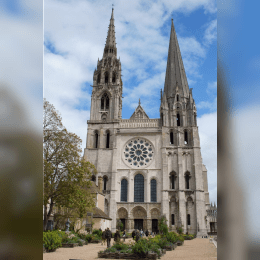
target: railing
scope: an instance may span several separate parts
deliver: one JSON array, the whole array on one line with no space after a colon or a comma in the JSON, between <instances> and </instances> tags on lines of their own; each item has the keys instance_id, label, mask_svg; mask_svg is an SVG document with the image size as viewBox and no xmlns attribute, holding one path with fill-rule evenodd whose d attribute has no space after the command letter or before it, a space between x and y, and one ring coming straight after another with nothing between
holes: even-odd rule
<instances>
[{"instance_id":1,"label":"railing","mask_svg":"<svg viewBox=\"0 0 260 260\"><path fill-rule=\"evenodd\" d=\"M129 128L150 127L159 127L160 125L160 119L122 119L119 124L119 127L122 128Z\"/></svg>"}]
</instances>

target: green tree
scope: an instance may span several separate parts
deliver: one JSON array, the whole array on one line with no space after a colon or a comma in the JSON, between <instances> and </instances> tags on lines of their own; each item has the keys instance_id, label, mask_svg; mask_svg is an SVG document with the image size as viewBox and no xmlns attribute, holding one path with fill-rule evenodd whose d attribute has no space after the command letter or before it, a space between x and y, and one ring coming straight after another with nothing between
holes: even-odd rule
<instances>
[{"instance_id":1,"label":"green tree","mask_svg":"<svg viewBox=\"0 0 260 260\"><path fill-rule=\"evenodd\" d=\"M158 224L160 233L165 236L168 234L168 228L166 216L163 216L159 219L159 223Z\"/></svg>"},{"instance_id":2,"label":"green tree","mask_svg":"<svg viewBox=\"0 0 260 260\"><path fill-rule=\"evenodd\" d=\"M54 212L54 208L59 209L59 213L62 212L67 217L71 216L75 217L82 218L86 215L88 209L91 209L95 204L93 196L90 193L88 188L91 186L91 176L96 173L96 169L91 163L87 162L82 158L80 145L82 141L76 134L70 132L63 126L60 115L48 101L44 100L44 117L43 121L44 137L43 143L44 153L44 202L44 230L46 230L48 221L50 217Z\"/></svg>"}]
</instances>

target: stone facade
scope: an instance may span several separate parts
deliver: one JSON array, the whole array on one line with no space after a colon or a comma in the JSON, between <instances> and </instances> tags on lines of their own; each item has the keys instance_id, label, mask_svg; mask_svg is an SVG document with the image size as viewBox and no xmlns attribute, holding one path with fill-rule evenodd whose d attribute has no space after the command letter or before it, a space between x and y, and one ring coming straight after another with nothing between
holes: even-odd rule
<instances>
[{"instance_id":1,"label":"stone facade","mask_svg":"<svg viewBox=\"0 0 260 260\"><path fill-rule=\"evenodd\" d=\"M103 192L105 196L105 211L112 219L112 231L115 232L117 219L121 219L129 233L135 228L139 228L157 231L158 227L158 220L162 214L166 216L170 230L174 230L178 227L183 227L184 231L202 236L207 234L206 210L209 205L209 198L207 178L207 171L202 161L199 136L196 118L196 106L192 96L192 89L189 89L175 30L172 20L171 32L164 90L161 94L160 119L150 119L142 107L140 102L130 119L122 119L122 92L123 84L121 78L121 64L117 56L113 9L102 59L98 61L97 68L94 72L90 119L88 123L87 142L83 157L95 165L99 176L103 176Z\"/></svg>"}]
</instances>

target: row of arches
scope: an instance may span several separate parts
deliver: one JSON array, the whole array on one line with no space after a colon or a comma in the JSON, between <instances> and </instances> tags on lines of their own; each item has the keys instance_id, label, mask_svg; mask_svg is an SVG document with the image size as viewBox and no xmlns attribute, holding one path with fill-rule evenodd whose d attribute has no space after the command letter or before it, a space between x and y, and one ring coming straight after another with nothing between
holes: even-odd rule
<instances>
[{"instance_id":1,"label":"row of arches","mask_svg":"<svg viewBox=\"0 0 260 260\"><path fill-rule=\"evenodd\" d=\"M109 149L111 145L110 144L111 134L109 130L106 130L105 135L105 148ZM99 131L97 130L95 130L94 135L94 147L92 147L98 149L100 145L99 135Z\"/></svg>"},{"instance_id":2,"label":"row of arches","mask_svg":"<svg viewBox=\"0 0 260 260\"><path fill-rule=\"evenodd\" d=\"M184 126L183 119L183 117L181 113L179 111L176 115L176 116L174 120L176 121L176 125L177 127L180 126L180 127ZM191 121L192 117L192 116L190 117L189 115L187 125L197 125L197 116L195 112L193 114L193 122ZM162 124L163 126L165 121L164 117L164 115L162 112L161 115ZM179 108L178 106L177 109Z\"/></svg>"},{"instance_id":3,"label":"row of arches","mask_svg":"<svg viewBox=\"0 0 260 260\"><path fill-rule=\"evenodd\" d=\"M190 130L184 129L184 144L187 145L191 145L192 143L192 134L188 131ZM177 141L177 137L176 132L175 134L173 128L171 131L170 129L169 140L170 138L169 143L172 145L178 145Z\"/></svg>"},{"instance_id":4,"label":"row of arches","mask_svg":"<svg viewBox=\"0 0 260 260\"><path fill-rule=\"evenodd\" d=\"M177 175L174 171L170 173L170 189L178 189ZM185 189L190 189L190 182L191 176L190 172L187 171L184 175L185 183Z\"/></svg>"},{"instance_id":5,"label":"row of arches","mask_svg":"<svg viewBox=\"0 0 260 260\"><path fill-rule=\"evenodd\" d=\"M112 83L116 83L117 75L117 73L116 72L112 72L112 74L110 77L110 73L107 71L105 71L104 74L104 83L107 84L110 82L109 80L111 76L111 81ZM101 74L100 72L97 76L97 84L100 84L101 82Z\"/></svg>"},{"instance_id":6,"label":"row of arches","mask_svg":"<svg viewBox=\"0 0 260 260\"><path fill-rule=\"evenodd\" d=\"M190 214L187 214L186 218L187 224L187 226L190 226L191 224L191 218ZM176 223L175 220L176 222L175 218L175 214L171 214L171 224L173 227Z\"/></svg>"},{"instance_id":7,"label":"row of arches","mask_svg":"<svg viewBox=\"0 0 260 260\"><path fill-rule=\"evenodd\" d=\"M134 180L134 202L144 202L144 176L141 174L136 174ZM120 198L121 202L127 202L128 200L128 183L127 179L122 179L121 182L121 194ZM150 202L157 202L157 183L156 179L151 179L150 186Z\"/></svg>"}]
</instances>

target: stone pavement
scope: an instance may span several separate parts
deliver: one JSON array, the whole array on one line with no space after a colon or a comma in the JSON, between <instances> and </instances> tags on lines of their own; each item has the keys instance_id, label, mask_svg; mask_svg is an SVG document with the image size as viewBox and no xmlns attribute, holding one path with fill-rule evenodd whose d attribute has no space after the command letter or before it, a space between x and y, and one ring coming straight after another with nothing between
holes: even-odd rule
<instances>
[{"instance_id":1,"label":"stone pavement","mask_svg":"<svg viewBox=\"0 0 260 260\"><path fill-rule=\"evenodd\" d=\"M197 238L193 240L186 240L183 246L178 246L175 250L171 251L167 251L166 255L160 258L162 260L172 259L191 260L217 260L217 250L213 244L209 242L209 239L203 239ZM60 248L55 251L57 252L49 253L43 253L43 260L62 260L77 259L84 260L101 259L97 257L98 251L103 250L107 247L103 246L99 243L100 244L89 244L82 247L68 248ZM131 239L127 239L127 243L133 240Z\"/></svg>"}]
</instances>

